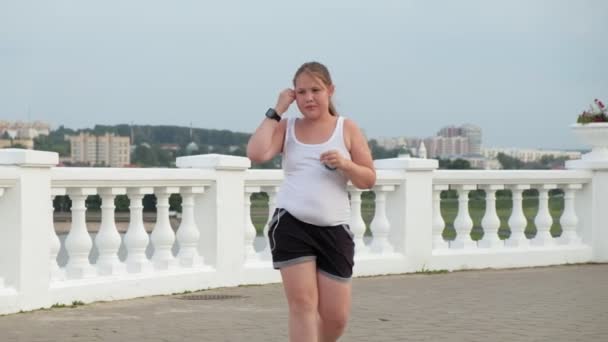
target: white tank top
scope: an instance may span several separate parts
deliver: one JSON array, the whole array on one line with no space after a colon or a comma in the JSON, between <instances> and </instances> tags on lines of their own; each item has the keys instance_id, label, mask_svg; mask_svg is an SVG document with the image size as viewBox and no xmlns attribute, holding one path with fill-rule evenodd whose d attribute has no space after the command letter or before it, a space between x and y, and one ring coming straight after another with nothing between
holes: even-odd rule
<instances>
[{"instance_id":1,"label":"white tank top","mask_svg":"<svg viewBox=\"0 0 608 342\"><path fill-rule=\"evenodd\" d=\"M320 226L332 226L344 224L348 224L350 220L350 206L346 187L348 179L340 170L328 170L320 160L320 154L330 150L338 150L344 158L351 159L349 152L344 143L343 127L344 117L338 117L336 127L331 137L325 142L318 144L305 144L298 141L295 135L295 126L296 118L288 118L282 157L282 164L284 175L284 180L277 195L276 204L277 208L284 208L295 217L304 222Z\"/></svg>"}]
</instances>

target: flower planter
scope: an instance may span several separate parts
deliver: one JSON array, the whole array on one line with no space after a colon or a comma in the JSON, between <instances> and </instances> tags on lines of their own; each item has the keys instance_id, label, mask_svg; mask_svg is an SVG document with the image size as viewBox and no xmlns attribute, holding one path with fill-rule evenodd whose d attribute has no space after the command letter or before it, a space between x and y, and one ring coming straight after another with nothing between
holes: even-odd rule
<instances>
[{"instance_id":1,"label":"flower planter","mask_svg":"<svg viewBox=\"0 0 608 342\"><path fill-rule=\"evenodd\" d=\"M608 161L608 122L601 122L597 123L577 124L570 125L575 134L581 140L592 147L592 151L583 155L581 159L589 161Z\"/></svg>"}]
</instances>

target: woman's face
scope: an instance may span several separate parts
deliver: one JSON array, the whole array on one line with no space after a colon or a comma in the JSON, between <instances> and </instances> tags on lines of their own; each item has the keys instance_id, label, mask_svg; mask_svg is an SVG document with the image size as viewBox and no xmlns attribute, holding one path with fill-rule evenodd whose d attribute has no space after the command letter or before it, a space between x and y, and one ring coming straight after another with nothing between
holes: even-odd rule
<instances>
[{"instance_id":1,"label":"woman's face","mask_svg":"<svg viewBox=\"0 0 608 342\"><path fill-rule=\"evenodd\" d=\"M333 85L328 87L318 78L306 72L302 72L296 79L295 86L296 102L301 113L307 118L315 119L324 115L329 114L329 101L334 89Z\"/></svg>"}]
</instances>

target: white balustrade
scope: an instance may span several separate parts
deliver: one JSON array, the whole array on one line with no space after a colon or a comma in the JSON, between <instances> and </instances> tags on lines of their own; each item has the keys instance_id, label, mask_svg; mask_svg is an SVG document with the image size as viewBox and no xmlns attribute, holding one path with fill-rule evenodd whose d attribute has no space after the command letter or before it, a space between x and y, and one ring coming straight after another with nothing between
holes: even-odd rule
<instances>
[{"instance_id":1,"label":"white balustrade","mask_svg":"<svg viewBox=\"0 0 608 342\"><path fill-rule=\"evenodd\" d=\"M244 193L244 234L245 262L252 261L257 261L260 259L254 248L254 242L257 232L251 218L251 196L253 193L257 193L261 191L261 187L251 186L246 186Z\"/></svg>"},{"instance_id":2,"label":"white balustrade","mask_svg":"<svg viewBox=\"0 0 608 342\"><path fill-rule=\"evenodd\" d=\"M575 209L575 195L576 191L582 189L582 184L569 184L562 187L564 192L564 210L560 220L562 228L562 233L558 241L560 244L571 245L581 244L581 239L577 231L578 219Z\"/></svg>"},{"instance_id":3,"label":"white balustrade","mask_svg":"<svg viewBox=\"0 0 608 342\"><path fill-rule=\"evenodd\" d=\"M441 192L449 189L449 185L433 185L433 224L432 228L433 236L433 249L445 249L449 248L449 244L443 237L443 231L445 228L445 222L442 215L441 210Z\"/></svg>"},{"instance_id":4,"label":"white balustrade","mask_svg":"<svg viewBox=\"0 0 608 342\"><path fill-rule=\"evenodd\" d=\"M496 205L496 190L504 190L504 185L481 185L480 188L485 190L486 196L485 203L486 203L484 216L483 217L481 223L484 233L482 240L477 243L480 248L491 248L504 247L504 241L501 240L498 234L498 231L500 227L500 219L497 214Z\"/></svg>"},{"instance_id":5,"label":"white balustrade","mask_svg":"<svg viewBox=\"0 0 608 342\"><path fill-rule=\"evenodd\" d=\"M119 261L118 254L121 242L121 238L115 223L115 206L114 202L116 195L122 195L126 194L126 188L102 188L97 191L102 201L101 206L101 222L100 227L94 242L98 252L98 257L95 265L99 275L113 275L125 272L124 264Z\"/></svg>"},{"instance_id":6,"label":"white balustrade","mask_svg":"<svg viewBox=\"0 0 608 342\"><path fill-rule=\"evenodd\" d=\"M454 226L456 233L456 239L450 242L450 248L457 248L459 249L476 247L476 243L472 240L470 235L473 224L469 211L469 200L468 198L469 192L476 189L476 185L454 185L453 188L458 192L458 211L457 216L454 221Z\"/></svg>"},{"instance_id":7,"label":"white balustrade","mask_svg":"<svg viewBox=\"0 0 608 342\"><path fill-rule=\"evenodd\" d=\"M387 193L395 190L395 185L380 185L373 188L376 195L375 204L375 212L374 217L370 225L373 237L370 247L371 252L378 254L385 253L390 254L394 252L394 248L389 241L389 234L391 227L390 222L388 221L386 209L386 201Z\"/></svg>"},{"instance_id":8,"label":"white balustrade","mask_svg":"<svg viewBox=\"0 0 608 342\"><path fill-rule=\"evenodd\" d=\"M128 188L127 193L130 200L130 221L127 232L124 236L124 244L127 250L126 266L129 273L137 273L151 271L151 265L146 255L146 249L149 243L149 237L143 222L143 206L142 202L144 195L153 193L153 188L149 187Z\"/></svg>"},{"instance_id":9,"label":"white balustrade","mask_svg":"<svg viewBox=\"0 0 608 342\"><path fill-rule=\"evenodd\" d=\"M181 163L182 169L36 168L0 162L0 185L0 260L18 260L18 262L0 262L0 288L6 287L0 296L21 295L18 306L8 307L0 302L0 314L81 300L85 302L180 292L204 288L280 282L280 274L272 268L268 249L255 254L256 231L251 220L251 194L262 191L269 195L269 221L275 208L276 193L283 175L277 170L248 170L249 162L246 158L212 155L192 157L193 163ZM354 235L356 254L367 256L357 259L354 276L413 272L422 270L520 267L582 262L604 261L608 244L602 222L608 221L600 208L605 207L607 175L605 170L515 171L457 171L435 170L433 165L421 165L415 158L378 162L375 214L370 227L373 236L368 247L364 243L365 225L362 214L362 190L349 186L351 213L350 227ZM73 202L71 229L65 241L65 255L60 252L52 220L52 198L66 192ZM456 241L448 243L442 239L445 224L441 211L441 192L451 188L458 190L458 212L454 223L457 233ZM469 192L478 188L485 191L486 210L481 221L484 236L477 244L469 237L473 224L469 210ZM530 241L523 235L527 222L523 213L522 192L532 185L539 190L539 210L534 220L537 227L537 236ZM116 195L129 194L131 222L123 239L126 255L124 263L119 260L120 234L116 228L114 203ZM495 192L504 188L513 190L513 210L508 223L511 229L511 239L503 242L498 235L500 224ZM547 193L553 188L564 188L564 210L560 220L563 232L559 239L550 238L551 223ZM102 199L100 228L93 242L87 229L85 201L87 197L98 192ZM150 236L144 227L142 198L151 192L157 196L157 219ZM173 233L169 216L169 195L179 193L182 197L182 216L177 232ZM506 244L521 247L529 243L552 248L502 248ZM90 264L93 243L99 255L94 266ZM65 256L67 264L58 270L57 259ZM36 190L45 196L36 196Z\"/></svg>"},{"instance_id":10,"label":"white balustrade","mask_svg":"<svg viewBox=\"0 0 608 342\"><path fill-rule=\"evenodd\" d=\"M177 257L181 266L190 268L204 266L204 260L203 256L199 254L198 247L200 236L199 229L196 224L194 214L194 202L195 196L203 194L206 189L203 187L180 187L180 193L182 197L182 214L181 221L176 236L179 246Z\"/></svg>"},{"instance_id":11,"label":"white balustrade","mask_svg":"<svg viewBox=\"0 0 608 342\"><path fill-rule=\"evenodd\" d=\"M512 212L508 221L511 233L510 237L506 240L505 245L509 247L526 247L530 245L530 243L525 234L525 229L527 225L527 220L523 211L523 191L531 188L530 185L524 184L510 185L509 188L512 192Z\"/></svg>"},{"instance_id":12,"label":"white balustrade","mask_svg":"<svg viewBox=\"0 0 608 342\"><path fill-rule=\"evenodd\" d=\"M351 215L350 222L350 229L354 235L355 251L355 255L360 255L365 254L369 252L369 248L365 244L363 239L366 228L366 225L362 217L362 209L361 207L362 203L361 196L363 192L362 190L358 189L353 186L349 186L348 190L350 194Z\"/></svg>"},{"instance_id":13,"label":"white balustrade","mask_svg":"<svg viewBox=\"0 0 608 342\"><path fill-rule=\"evenodd\" d=\"M556 188L557 184L544 184L534 187L538 189L539 195L538 212L534 220L537 231L535 237L529 243L534 246L550 246L555 244L555 240L552 236L550 230L553 223L553 219L550 213L549 206L549 191Z\"/></svg>"},{"instance_id":14,"label":"white balustrade","mask_svg":"<svg viewBox=\"0 0 608 342\"><path fill-rule=\"evenodd\" d=\"M59 238L55 230L54 222L52 219L49 226L50 241L49 248L49 265L50 279L55 280L59 280L62 276L62 270L58 267L57 257L61 247L61 243ZM51 188L51 201L49 209L51 213L52 218L54 214L54 207L53 203L56 196L63 196L67 193L65 188Z\"/></svg>"},{"instance_id":15,"label":"white balustrade","mask_svg":"<svg viewBox=\"0 0 608 342\"><path fill-rule=\"evenodd\" d=\"M72 223L70 231L65 240L65 247L69 259L65 268L67 277L70 278L83 278L95 275L95 271L89 261L89 256L93 243L87 229L86 218L86 209L85 202L88 196L96 194L96 189L92 188L73 188L66 191L72 202L71 213L72 211Z\"/></svg>"},{"instance_id":16,"label":"white balustrade","mask_svg":"<svg viewBox=\"0 0 608 342\"><path fill-rule=\"evenodd\" d=\"M173 256L172 249L176 238L170 223L169 210L169 198L171 194L180 192L178 187L155 187L154 192L157 199L157 205L156 203L157 213L156 224L151 234L150 239L154 248L154 253L151 259L154 268L158 270L167 270L177 266L177 259Z\"/></svg>"}]
</instances>

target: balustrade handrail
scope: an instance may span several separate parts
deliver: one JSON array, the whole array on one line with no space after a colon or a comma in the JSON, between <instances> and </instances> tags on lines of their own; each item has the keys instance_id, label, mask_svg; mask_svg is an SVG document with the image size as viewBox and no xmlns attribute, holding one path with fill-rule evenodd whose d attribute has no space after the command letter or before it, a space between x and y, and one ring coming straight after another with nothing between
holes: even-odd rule
<instances>
[{"instance_id":1,"label":"balustrade handrail","mask_svg":"<svg viewBox=\"0 0 608 342\"><path fill-rule=\"evenodd\" d=\"M519 184L540 184L544 183L561 184L580 184L589 183L592 178L592 172L585 170L436 170L433 174L433 184L438 185L458 185L481 184L498 184L502 185Z\"/></svg>"},{"instance_id":2,"label":"balustrade handrail","mask_svg":"<svg viewBox=\"0 0 608 342\"><path fill-rule=\"evenodd\" d=\"M11 187L15 185L16 184L19 177L19 173L17 169L7 168L0 168L0 187Z\"/></svg>"},{"instance_id":3,"label":"balustrade handrail","mask_svg":"<svg viewBox=\"0 0 608 342\"><path fill-rule=\"evenodd\" d=\"M213 170L187 169L155 168L75 168L57 167L51 169L51 179L53 188L92 187L139 187L162 186L207 186L213 183L217 176Z\"/></svg>"},{"instance_id":4,"label":"balustrade handrail","mask_svg":"<svg viewBox=\"0 0 608 342\"><path fill-rule=\"evenodd\" d=\"M246 170L245 177L245 182L246 186L280 186L282 182L284 177L283 170L279 169L250 169Z\"/></svg>"}]
</instances>

